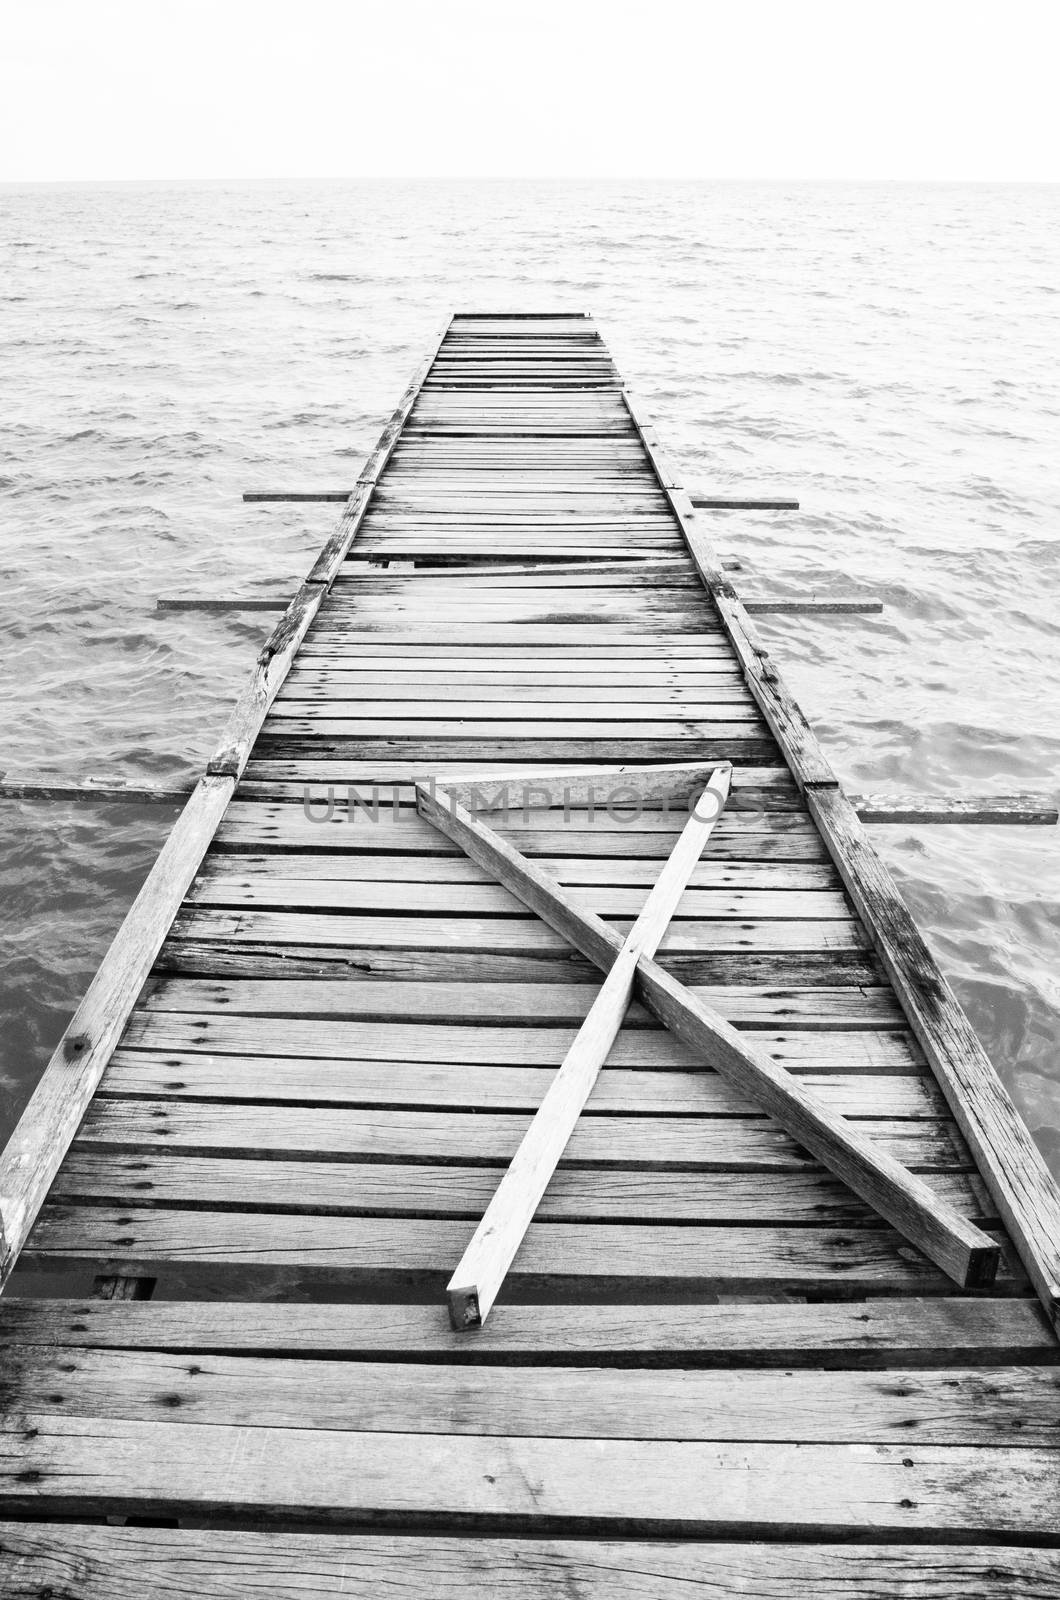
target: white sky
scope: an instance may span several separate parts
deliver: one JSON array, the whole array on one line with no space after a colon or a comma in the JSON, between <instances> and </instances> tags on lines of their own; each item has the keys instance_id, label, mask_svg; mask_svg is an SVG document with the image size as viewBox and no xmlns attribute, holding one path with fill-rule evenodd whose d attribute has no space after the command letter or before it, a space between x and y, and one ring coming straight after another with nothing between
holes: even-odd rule
<instances>
[{"instance_id":1,"label":"white sky","mask_svg":"<svg viewBox=\"0 0 1060 1600\"><path fill-rule=\"evenodd\" d=\"M180 0L0 0L0 181L319 176L1060 179L1060 0L699 0L613 0L372 0Z\"/></svg>"}]
</instances>

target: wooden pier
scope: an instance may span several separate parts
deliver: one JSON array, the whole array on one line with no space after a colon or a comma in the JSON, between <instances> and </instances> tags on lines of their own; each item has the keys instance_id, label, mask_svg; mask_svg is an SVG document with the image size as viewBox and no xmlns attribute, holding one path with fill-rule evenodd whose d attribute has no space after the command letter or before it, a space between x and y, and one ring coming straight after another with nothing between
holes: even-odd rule
<instances>
[{"instance_id":1,"label":"wooden pier","mask_svg":"<svg viewBox=\"0 0 1060 1600\"><path fill-rule=\"evenodd\" d=\"M212 1596L671 1600L696 1594L835 1600L1043 1597L1060 1594L1060 1196L713 548L719 524L738 554L739 512L691 503L588 316L467 314L450 318L341 509L340 523L264 647L222 738L0 1160L3 1242L0 1596L93 1600ZM453 1331L444 1289L631 926L688 818L654 798L633 807L588 770L732 762L729 798L592 1091L485 1327ZM565 803L528 794L489 825L575 908L568 928L434 823L415 781L463 776L527 784L553 770L587 770ZM994 1281L965 1290L873 1199L873 1156L1001 1247Z\"/></svg>"}]
</instances>

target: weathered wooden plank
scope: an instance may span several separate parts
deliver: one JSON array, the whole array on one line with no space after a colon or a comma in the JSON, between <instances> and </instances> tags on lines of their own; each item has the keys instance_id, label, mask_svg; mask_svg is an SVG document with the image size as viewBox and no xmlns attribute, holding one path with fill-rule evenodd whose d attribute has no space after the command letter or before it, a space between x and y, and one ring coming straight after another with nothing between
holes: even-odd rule
<instances>
[{"instance_id":1,"label":"weathered wooden plank","mask_svg":"<svg viewBox=\"0 0 1060 1600\"><path fill-rule=\"evenodd\" d=\"M503 565L414 569L396 572L366 565L349 556L331 591L336 598L363 594L403 596L440 594L447 598L501 592L508 596L538 594L543 590L568 599L572 591L671 592L701 594L701 585L687 556L653 557L553 565ZM517 501L534 509L549 504L549 490L531 502L526 490L511 492ZM584 503L589 492L583 489L573 494L573 500ZM387 493L385 479L377 489L377 500L384 500ZM619 492L610 488L602 498L614 502ZM438 490L434 484L424 494L431 499Z\"/></svg>"},{"instance_id":2,"label":"weathered wooden plank","mask_svg":"<svg viewBox=\"0 0 1060 1600\"><path fill-rule=\"evenodd\" d=\"M729 497L699 493L692 491L689 496L691 504L696 509L728 510L732 509L745 510L799 510L799 501L790 498L762 497L752 498Z\"/></svg>"},{"instance_id":3,"label":"weathered wooden plank","mask_svg":"<svg viewBox=\"0 0 1060 1600\"><path fill-rule=\"evenodd\" d=\"M850 795L848 800L861 821L874 824L911 825L954 823L1001 825L1056 825L1058 818L1058 808L1052 797L1042 794L1024 793L1005 795L948 796L874 795Z\"/></svg>"},{"instance_id":4,"label":"weathered wooden plank","mask_svg":"<svg viewBox=\"0 0 1060 1600\"><path fill-rule=\"evenodd\" d=\"M496 1173L476 1167L191 1156L149 1152L126 1155L110 1150L103 1154L75 1148L67 1158L52 1190L53 1199L99 1203L303 1213L318 1215L460 1218L473 1222L480 1216L496 1186ZM563 1168L555 1174L537 1212L540 1221L631 1223L689 1223L740 1226L808 1224L879 1228L879 1218L838 1181L821 1172L742 1173L664 1172ZM931 1180L939 1192L984 1223L996 1223L975 1179L962 1174L937 1174Z\"/></svg>"},{"instance_id":5,"label":"weathered wooden plank","mask_svg":"<svg viewBox=\"0 0 1060 1600\"><path fill-rule=\"evenodd\" d=\"M484 885L496 882L484 870L461 853L448 856L393 855L389 856L312 853L234 854L222 851L208 852L195 884L204 885L236 875L248 879L271 874L312 882L348 882L418 884ZM839 890L841 882L833 864L709 859L698 862L691 875L690 886L706 891L753 890L778 894L795 891L822 892ZM560 857L540 859L540 865L568 886L640 887L645 893L659 872L655 862L634 858ZM730 807L739 800L730 798Z\"/></svg>"},{"instance_id":6,"label":"weathered wooden plank","mask_svg":"<svg viewBox=\"0 0 1060 1600\"><path fill-rule=\"evenodd\" d=\"M376 1600L382 1590L394 1600L461 1600L470 1591L516 1593L530 1600L683 1600L693 1587L708 1583L717 1600L743 1600L748 1594L785 1600L795 1593L818 1600L876 1600L885 1593L909 1600L1010 1600L1015 1593L1029 1600L1048 1600L1060 1585L1060 1557L1052 1550L988 1545L938 1548L919 1544L653 1543L614 1540L560 1541L370 1535L270 1533L13 1522L0 1525L0 1548L18 1574L19 1596L76 1593L79 1600L141 1600L146 1592L163 1600L186 1600L199 1573L210 1572L212 1596L266 1593L274 1600L343 1596L351 1600Z\"/></svg>"},{"instance_id":7,"label":"weathered wooden plank","mask_svg":"<svg viewBox=\"0 0 1060 1600\"><path fill-rule=\"evenodd\" d=\"M481 1325L488 1316L539 1203L559 1163L619 1031L632 996L636 966L642 954L653 955L686 888L690 873L706 845L728 799L731 769L726 765L712 773L633 925L625 937L581 1027L533 1117L472 1238L453 1273L446 1290L451 1319L457 1330Z\"/></svg>"},{"instance_id":8,"label":"weathered wooden plank","mask_svg":"<svg viewBox=\"0 0 1060 1600\"><path fill-rule=\"evenodd\" d=\"M450 1062L398 1064L275 1056L224 1056L151 1052L118 1047L100 1085L103 1094L204 1099L290 1101L354 1105L411 1106L528 1111L536 1108L553 1074L533 1067ZM693 1072L620 1068L607 1065L593 1089L588 1111L711 1116L757 1115L755 1104L707 1066ZM930 1074L810 1073L804 1074L805 1083L843 1115L865 1118L946 1118L946 1105Z\"/></svg>"},{"instance_id":9,"label":"weathered wooden plank","mask_svg":"<svg viewBox=\"0 0 1060 1600\"><path fill-rule=\"evenodd\" d=\"M52 1056L0 1158L0 1283L8 1277L56 1172L127 1021L171 923L234 790L231 777L203 777L186 804Z\"/></svg>"},{"instance_id":10,"label":"weathered wooden plank","mask_svg":"<svg viewBox=\"0 0 1060 1600\"><path fill-rule=\"evenodd\" d=\"M654 734L642 725L590 725L599 736L576 732L581 724L520 724L511 732L497 732L497 724L426 725L419 731L411 724L356 733L342 732L334 735L290 733L277 723L265 735L262 752L281 758L295 758L308 753L337 756L347 753L385 758L414 753L425 765L454 758L509 760L524 756L528 759L618 761L649 754L676 761L700 754L711 760L767 761L776 753L772 737L743 726L737 735L720 724L697 733L678 726Z\"/></svg>"},{"instance_id":11,"label":"weathered wooden plank","mask_svg":"<svg viewBox=\"0 0 1060 1600\"><path fill-rule=\"evenodd\" d=\"M301 878L293 874L243 876L237 872L213 875L189 891L188 903L213 906L286 907L290 910L330 908L346 912L391 910L395 901L393 885L371 881ZM705 889L686 889L676 914L679 919L720 920L728 919L853 921L842 892L814 890ZM401 908L404 913L443 912L454 917L468 913L525 918L525 910L515 896L499 885L405 882L401 896ZM648 891L646 886L577 885L578 901L604 917L628 917L638 915Z\"/></svg>"},{"instance_id":12,"label":"weathered wooden plank","mask_svg":"<svg viewBox=\"0 0 1060 1600\"><path fill-rule=\"evenodd\" d=\"M234 610L271 612L286 609L288 602L285 596L272 596L238 595L225 597L186 595L167 595L156 598L155 608L158 613L217 612Z\"/></svg>"},{"instance_id":13,"label":"weathered wooden plank","mask_svg":"<svg viewBox=\"0 0 1060 1600\"><path fill-rule=\"evenodd\" d=\"M394 983L366 980L226 980L159 978L141 1002L146 1011L170 1010L203 1014L216 1011L258 1017L283 1016L487 1022L521 1022L533 1025L581 1024L592 1002L593 990L586 984L549 985L426 983ZM703 990L703 998L721 1017L753 1026L832 1027L903 1025L904 1018L888 988L852 992L845 987L757 990L751 985ZM626 1027L653 1026L644 1008L634 1005L627 1015ZM687 993L695 999L699 993L693 985ZM618 945L621 936L609 930Z\"/></svg>"},{"instance_id":14,"label":"weathered wooden plank","mask_svg":"<svg viewBox=\"0 0 1060 1600\"><path fill-rule=\"evenodd\" d=\"M555 745L597 754L600 759L625 756L627 746L649 745L668 754L676 748L675 759L700 753L705 746L718 751L707 759L722 760L725 748L744 760L770 757L773 743L756 718L743 716L742 709L726 706L716 716L660 718L647 714L638 719L632 707L625 720L596 719L589 710L567 720L555 717L520 720L510 714L517 708L508 707L508 718L460 716L460 707L436 717L419 717L404 713L381 720L369 715L347 718L341 715L279 716L265 720L258 744L263 753L280 744L322 749L352 741L363 754L377 746L415 740L425 759L448 740L465 746L480 743L483 750L528 747L542 755Z\"/></svg>"},{"instance_id":15,"label":"weathered wooden plank","mask_svg":"<svg viewBox=\"0 0 1060 1600\"><path fill-rule=\"evenodd\" d=\"M195 784L188 782L148 783L123 779L92 776L81 778L65 778L45 773L25 771L3 774L0 780L0 799L14 800L69 801L88 803L117 801L134 804L182 805L192 793Z\"/></svg>"},{"instance_id":16,"label":"weathered wooden plank","mask_svg":"<svg viewBox=\"0 0 1060 1600\"><path fill-rule=\"evenodd\" d=\"M286 490L256 490L243 492L242 499L245 503L269 502L346 502L354 491L350 489L334 489L332 490L298 491Z\"/></svg>"},{"instance_id":17,"label":"weathered wooden plank","mask_svg":"<svg viewBox=\"0 0 1060 1600\"><path fill-rule=\"evenodd\" d=\"M240 799L296 802L313 810L330 805L348 809L355 806L375 817L384 809L411 806L412 785L387 781L387 772L404 776L400 762L383 758L375 763L376 774L365 778L358 775L372 772L367 764L339 756L315 758L311 755L301 759L260 759L250 763L240 789ZM758 785L751 775L763 769L754 765L741 768L749 777L735 793L732 803L733 810L773 815L784 812L805 814L800 795L792 788L764 780ZM569 820L579 826L597 826L609 815L606 795L596 794L592 816L576 817L572 808ZM623 806L620 797L613 807L615 825L634 826L638 805ZM567 817L536 815L528 820L543 825L567 822ZM663 809L649 800L644 803L644 810ZM416 761L414 750L403 771ZM524 794L531 795L532 784L524 785ZM514 809L522 811L521 801Z\"/></svg>"},{"instance_id":18,"label":"weathered wooden plank","mask_svg":"<svg viewBox=\"0 0 1060 1600\"><path fill-rule=\"evenodd\" d=\"M431 700L425 687L420 700L363 701L347 692L330 692L276 703L270 715L271 730L279 734L311 736L318 727L323 738L363 731L404 733L410 725L429 732L457 721L471 732L481 723L495 724L486 730L522 733L524 724L547 727L566 737L569 722L583 728L597 724L618 723L634 731L635 738L666 723L720 737L716 726L739 727L741 734L761 724L756 707L743 705L740 692L714 698L705 693L682 703L638 699L635 695L617 702L524 698L512 690L505 700L448 699Z\"/></svg>"},{"instance_id":19,"label":"weathered wooden plank","mask_svg":"<svg viewBox=\"0 0 1060 1600\"><path fill-rule=\"evenodd\" d=\"M453 792L462 803L473 801L476 810L509 810L513 826L568 825L622 830L665 829L675 838L694 799L695 774L700 763L657 764L628 762L599 768L586 763L558 771L544 763L520 767L513 763L448 761L444 769L426 778L415 770L415 756L402 763L310 755L296 760L256 758L248 767L248 780L278 778L299 783L302 803L326 799L329 786L339 801L374 813L381 808L414 807L416 782ZM807 818L802 798L785 772L755 763L735 765L730 810L773 814L797 812ZM552 811L563 815L540 815Z\"/></svg>"},{"instance_id":20,"label":"weathered wooden plank","mask_svg":"<svg viewBox=\"0 0 1060 1600\"><path fill-rule=\"evenodd\" d=\"M250 944L260 951L270 944L307 955L324 947L335 952L333 959L349 961L350 951L466 951L502 959L518 955L555 958L549 965L539 965L527 981L562 982L585 979L588 969L556 933L533 918L471 915L390 917L380 914L358 915L340 906L324 912L279 911L259 904L227 909L222 905L179 912L156 971L168 971L180 945L197 942L233 957ZM852 919L782 917L676 922L668 929L660 957L664 966L670 957L816 956L816 963L801 962L802 969L814 971L814 984L829 984L825 952L835 956L837 975L842 966L842 953L861 952L861 959L850 961L850 968L869 973L866 983L878 985L881 976L865 935ZM770 983L798 988L797 961L789 968L776 958ZM753 983L750 971L734 958L728 984ZM614 921L617 931L628 932L629 916ZM384 972L366 964L364 971L383 976ZM478 966L485 978L489 965L483 960ZM294 885L291 902L298 904L299 892ZM503 976L503 965L498 965L493 978ZM850 981L836 976L832 984Z\"/></svg>"},{"instance_id":21,"label":"weathered wooden plank","mask_svg":"<svg viewBox=\"0 0 1060 1600\"><path fill-rule=\"evenodd\" d=\"M724 1532L880 1533L899 1538L1002 1536L1054 1541L1060 1455L1047 1451L904 1445L814 1445L553 1439L332 1432L325 1440L314 1430L56 1417L29 1412L0 1431L0 1493L10 1509L93 1508L102 1502L127 1511L194 1515L219 1504L244 1514L358 1522L407 1517L513 1531L547 1530L558 1520L573 1530L630 1530L705 1535Z\"/></svg>"},{"instance_id":22,"label":"weathered wooden plank","mask_svg":"<svg viewBox=\"0 0 1060 1600\"><path fill-rule=\"evenodd\" d=\"M510 1290L584 1297L615 1294L650 1306L661 1293L690 1298L755 1289L832 1296L873 1293L944 1294L952 1287L946 1276L889 1229L606 1224L553 1221L532 1224L508 1275ZM199 1210L192 1221L187 1209L48 1202L26 1247L26 1261L40 1265L87 1263L107 1272L154 1272L165 1262L208 1273L213 1269L290 1269L307 1282L342 1282L355 1289L403 1287L414 1296L440 1294L474 1224L464 1221ZM999 1293L1021 1292L1026 1280L1002 1270L996 1283Z\"/></svg>"},{"instance_id":23,"label":"weathered wooden plank","mask_svg":"<svg viewBox=\"0 0 1060 1600\"><path fill-rule=\"evenodd\" d=\"M1054 1368L1004 1366L838 1373L725 1370L620 1372L580 1367L469 1367L464 1364L425 1366L411 1385L408 1364L212 1355L193 1365L177 1353L88 1350L48 1356L36 1346L10 1347L5 1356L5 1387L10 1408L60 1418L80 1417L155 1422L165 1410L179 1410L181 1423L354 1432L648 1440L787 1441L794 1436L807 1443L896 1443L1047 1451L1055 1447L1060 1421L1060 1388Z\"/></svg>"},{"instance_id":24,"label":"weathered wooden plank","mask_svg":"<svg viewBox=\"0 0 1060 1600\"><path fill-rule=\"evenodd\" d=\"M581 956L555 952L485 949L461 946L459 931L449 940L427 934L419 946L402 931L384 932L374 940L370 928L361 935L352 934L350 942L282 943L277 940L189 938L170 935L156 962L154 973L204 977L321 979L355 972L381 980L549 984L592 979L593 967ZM692 949L662 952L659 964L689 984L738 984L865 987L880 983L883 973L873 952L834 946L815 935L832 924L746 924L761 934L761 942L775 948ZM806 940L798 937L800 928L814 930ZM801 943L825 946L810 950L796 948Z\"/></svg>"},{"instance_id":25,"label":"weathered wooden plank","mask_svg":"<svg viewBox=\"0 0 1060 1600\"><path fill-rule=\"evenodd\" d=\"M718 621L703 599L682 588L657 585L649 589L571 595L570 590L480 591L461 597L455 593L402 596L399 590L380 595L369 589L347 598L333 594L322 619L325 628L341 618L362 629L372 619L385 616L396 624L427 623L450 611L455 621L472 620L486 624L507 620L517 624L552 621L576 604L585 609L594 626L620 616L640 630L645 624L710 634L720 631ZM745 595L743 603L748 615L808 615L879 614L884 604L874 597L851 594L789 596L758 592ZM280 597L252 596L215 599L208 597L164 597L155 602L158 610L204 609L241 606L251 609L274 609L284 603Z\"/></svg>"},{"instance_id":26,"label":"weathered wooden plank","mask_svg":"<svg viewBox=\"0 0 1060 1600\"><path fill-rule=\"evenodd\" d=\"M927 1368L1023 1362L1058 1367L1060 1348L1035 1298L873 1298L864 1301L802 1303L797 1300L682 1304L659 1302L647 1320L640 1309L613 1305L553 1304L546 1326L533 1306L503 1305L472 1342L454 1332L442 1304L389 1304L384 1325L374 1304L310 1302L162 1301L120 1304L80 1299L28 1299L10 1295L0 1300L0 1346L37 1344L49 1347L251 1352L300 1357L312 1354L396 1361L600 1366L694 1367Z\"/></svg>"},{"instance_id":27,"label":"weathered wooden plank","mask_svg":"<svg viewBox=\"0 0 1060 1600\"><path fill-rule=\"evenodd\" d=\"M338 795L332 812L327 806L264 801L234 801L216 832L220 849L260 852L271 849L340 852L398 851L430 856L457 855L457 848L418 816L384 808L378 825L366 820L362 811L349 812ZM598 813L590 820L574 812L570 824L552 818L548 827L521 828L517 839L523 855L665 859L677 831L650 832L641 827L623 826L608 830L606 812ZM712 855L722 860L773 860L819 862L828 859L817 830L802 815L787 813L748 814L735 809L723 816L712 842Z\"/></svg>"},{"instance_id":28,"label":"weathered wooden plank","mask_svg":"<svg viewBox=\"0 0 1060 1600\"><path fill-rule=\"evenodd\" d=\"M573 1037L574 1027L558 1028L360 1020L355 1022L299 1016L267 1018L136 1010L123 1037L124 1046L172 1051L324 1057L350 1060L505 1062L513 1064L558 1064ZM908 1030L850 1026L840 1029L795 1029L785 1026L753 1030L756 1044L792 1070L851 1071L904 1071L923 1060ZM701 1061L665 1029L625 1029L616 1040L609 1064L644 1069L702 1067Z\"/></svg>"},{"instance_id":29,"label":"weathered wooden plank","mask_svg":"<svg viewBox=\"0 0 1060 1600\"><path fill-rule=\"evenodd\" d=\"M743 596L743 605L747 615L799 615L822 616L852 614L877 614L883 611L883 602L872 596L848 595L811 595L798 597L748 593Z\"/></svg>"},{"instance_id":30,"label":"weathered wooden plank","mask_svg":"<svg viewBox=\"0 0 1060 1600\"><path fill-rule=\"evenodd\" d=\"M721 717L733 718L750 703L746 688L736 683L690 687L670 685L631 686L617 704L617 685L565 683L542 685L533 678L520 682L497 683L486 673L473 685L436 681L428 688L421 682L365 681L343 673L309 675L307 670L295 684L289 683L273 707L274 716L405 717L511 717L515 706L529 720L595 717L598 706L613 720L636 720L641 712L646 718L695 719L706 706Z\"/></svg>"},{"instance_id":31,"label":"weathered wooden plank","mask_svg":"<svg viewBox=\"0 0 1060 1600\"><path fill-rule=\"evenodd\" d=\"M358 639L343 631L341 639L318 649L315 633L303 647L299 660L308 662L313 655L326 657L329 668L342 668L344 662L389 669L389 665L414 662L422 672L424 662L430 662L431 671L476 664L488 667L507 664L524 671L529 666L557 663L565 669L576 662L599 671L639 672L642 667L674 672L714 670L719 666L732 671L732 653L720 639L669 643L664 657L646 639L635 639L619 652L608 640L595 641L583 628L575 639L556 643L521 641L508 634L501 643L456 639L449 635L439 644L403 635L387 636L370 634Z\"/></svg>"},{"instance_id":32,"label":"weathered wooden plank","mask_svg":"<svg viewBox=\"0 0 1060 1600\"><path fill-rule=\"evenodd\" d=\"M430 1162L499 1167L509 1163L529 1126L528 1114L292 1105L97 1096L87 1113L76 1142L81 1149L123 1148L253 1157L267 1153L281 1157ZM583 1167L681 1171L805 1171L815 1163L811 1154L762 1115L691 1118L676 1116L595 1115L581 1120L563 1155L565 1164ZM920 1172L968 1170L970 1162L949 1122L875 1118L851 1123L850 1137L870 1144L874 1160L900 1160Z\"/></svg>"}]
</instances>

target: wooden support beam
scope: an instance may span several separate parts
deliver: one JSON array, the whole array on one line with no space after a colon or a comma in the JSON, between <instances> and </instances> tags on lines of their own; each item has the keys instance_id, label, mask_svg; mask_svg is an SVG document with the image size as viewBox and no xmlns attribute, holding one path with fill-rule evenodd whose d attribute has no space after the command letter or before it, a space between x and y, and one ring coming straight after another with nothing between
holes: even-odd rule
<instances>
[{"instance_id":1,"label":"wooden support beam","mask_svg":"<svg viewBox=\"0 0 1060 1600\"><path fill-rule=\"evenodd\" d=\"M156 611L167 613L185 612L268 611L285 610L289 603L288 597L274 596L217 597L195 596L164 596L156 599Z\"/></svg>"},{"instance_id":2,"label":"wooden support beam","mask_svg":"<svg viewBox=\"0 0 1060 1600\"><path fill-rule=\"evenodd\" d=\"M333 488L313 490L263 490L243 491L242 498L245 503L311 503L344 502L354 493L354 489ZM748 498L709 496L692 493L689 498L696 509L797 511L801 508L797 500L786 498Z\"/></svg>"},{"instance_id":3,"label":"wooden support beam","mask_svg":"<svg viewBox=\"0 0 1060 1600\"><path fill-rule=\"evenodd\" d=\"M689 498L693 507L699 509L734 510L755 510L796 511L800 509L798 500L787 498L753 498L723 497L690 492Z\"/></svg>"},{"instance_id":4,"label":"wooden support beam","mask_svg":"<svg viewBox=\"0 0 1060 1600\"><path fill-rule=\"evenodd\" d=\"M810 614L817 615L850 614L875 614L883 611L883 603L871 597L839 596L782 597L748 596L743 602L748 613L764 615ZM164 612L272 611L285 608L289 600L280 596L213 597L205 596L167 596L156 599L156 611ZM736 570L733 563L725 563L727 569Z\"/></svg>"},{"instance_id":5,"label":"wooden support beam","mask_svg":"<svg viewBox=\"0 0 1060 1600\"><path fill-rule=\"evenodd\" d=\"M244 503L301 503L324 502L346 502L354 492L353 488L309 491L273 490L245 491L242 496Z\"/></svg>"},{"instance_id":6,"label":"wooden support beam","mask_svg":"<svg viewBox=\"0 0 1060 1600\"><path fill-rule=\"evenodd\" d=\"M862 823L895 825L946 824L1018 825L1051 826L1058 822L1058 805L1052 797L1034 792L978 796L850 795L849 800Z\"/></svg>"},{"instance_id":7,"label":"wooden support beam","mask_svg":"<svg viewBox=\"0 0 1060 1600\"><path fill-rule=\"evenodd\" d=\"M29 772L0 774L0 800L72 801L85 803L117 801L135 804L182 805L194 791L194 782L144 783L105 778L64 779L56 775Z\"/></svg>"},{"instance_id":8,"label":"wooden support beam","mask_svg":"<svg viewBox=\"0 0 1060 1600\"><path fill-rule=\"evenodd\" d=\"M1060 818L1060 810L1050 796L1030 793L976 796L852 795L848 797L861 822L876 825L995 825L1054 826ZM686 805L695 780L688 766L583 769L575 774L560 774L552 804L562 804L564 787L572 806L615 804L616 809L628 809L638 804L654 808ZM58 802L182 805L193 791L194 782L147 783L108 778L67 779L39 772L11 773L0 773L0 800ZM540 791L555 775L545 770L524 781L508 772L487 773L447 782L447 792L456 794L461 804L476 810L522 809L525 791L535 807L545 804ZM703 770L714 770L709 762Z\"/></svg>"},{"instance_id":9,"label":"wooden support beam","mask_svg":"<svg viewBox=\"0 0 1060 1600\"><path fill-rule=\"evenodd\" d=\"M1001 1256L997 1245L926 1184L856 1129L694 995L646 956L637 963L636 992L650 1011L684 1043L764 1108L780 1125L964 1288L992 1283ZM584 911L574 895L449 796L432 793L424 786L418 790L418 810L426 818L602 970L609 971L622 945L620 934L592 912Z\"/></svg>"},{"instance_id":10,"label":"wooden support beam","mask_svg":"<svg viewBox=\"0 0 1060 1600\"><path fill-rule=\"evenodd\" d=\"M654 955L729 795L731 766L719 766L696 799L695 808L606 976L604 984L537 1111L447 1287L450 1319L458 1331L483 1324L489 1313L621 1027L631 999L637 963L642 955Z\"/></svg>"},{"instance_id":11,"label":"wooden support beam","mask_svg":"<svg viewBox=\"0 0 1060 1600\"><path fill-rule=\"evenodd\" d=\"M871 596L860 597L848 595L793 597L745 595L743 601L746 612L750 615L792 615L805 614L812 615L877 614L883 611L883 602Z\"/></svg>"}]
</instances>

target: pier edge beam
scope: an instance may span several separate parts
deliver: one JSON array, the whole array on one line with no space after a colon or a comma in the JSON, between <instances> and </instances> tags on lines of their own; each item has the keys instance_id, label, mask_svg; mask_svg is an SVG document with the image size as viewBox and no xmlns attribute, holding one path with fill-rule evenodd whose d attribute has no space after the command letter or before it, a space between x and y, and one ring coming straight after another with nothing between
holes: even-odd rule
<instances>
[{"instance_id":1,"label":"pier edge beam","mask_svg":"<svg viewBox=\"0 0 1060 1600\"><path fill-rule=\"evenodd\" d=\"M983 1178L1008 1227L1054 1332L1060 1340L1060 1192L1020 1116L860 823L809 723L788 692L768 653L757 641L739 597L704 534L692 525L692 505L641 418L636 398L624 387L622 397L696 568L738 656L747 684L767 721L896 990L954 1116L980 1162Z\"/></svg>"}]
</instances>

